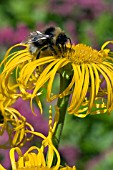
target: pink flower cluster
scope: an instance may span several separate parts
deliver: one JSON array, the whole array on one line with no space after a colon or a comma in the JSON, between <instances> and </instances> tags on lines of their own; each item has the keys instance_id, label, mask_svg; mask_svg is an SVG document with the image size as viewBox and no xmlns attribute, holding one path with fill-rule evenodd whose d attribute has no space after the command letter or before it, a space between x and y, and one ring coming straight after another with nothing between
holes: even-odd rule
<instances>
[{"instance_id":1,"label":"pink flower cluster","mask_svg":"<svg viewBox=\"0 0 113 170\"><path fill-rule=\"evenodd\" d=\"M0 28L0 46L4 46L8 47L17 43L19 43L23 41L26 37L27 36L29 35L29 30L25 24L20 24L17 26L18 27L14 29L14 28L7 26L9 27Z\"/></svg>"},{"instance_id":2,"label":"pink flower cluster","mask_svg":"<svg viewBox=\"0 0 113 170\"><path fill-rule=\"evenodd\" d=\"M104 1L102 0L98 0L100 1L96 0L95 1L89 0L50 0L50 11L56 14L61 15L65 17L68 16L68 17L73 15L77 13L78 13L79 17L80 16L82 12L85 16L89 11L90 15L96 16L102 12L107 10L112 9L110 5Z\"/></svg>"}]
</instances>

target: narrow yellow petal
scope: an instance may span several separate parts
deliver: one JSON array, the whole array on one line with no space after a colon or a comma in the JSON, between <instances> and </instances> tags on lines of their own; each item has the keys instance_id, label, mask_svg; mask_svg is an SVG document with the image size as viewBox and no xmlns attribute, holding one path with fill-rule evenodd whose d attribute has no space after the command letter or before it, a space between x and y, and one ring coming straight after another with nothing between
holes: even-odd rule
<instances>
[{"instance_id":1,"label":"narrow yellow petal","mask_svg":"<svg viewBox=\"0 0 113 170\"><path fill-rule=\"evenodd\" d=\"M6 170L1 164L0 165L0 170Z\"/></svg>"},{"instance_id":2,"label":"narrow yellow petal","mask_svg":"<svg viewBox=\"0 0 113 170\"><path fill-rule=\"evenodd\" d=\"M20 158L22 155L22 154L21 150L17 147L16 148L12 148L10 151L10 157L12 168L13 170L17 170L17 164L15 160L15 150L18 154Z\"/></svg>"},{"instance_id":3,"label":"narrow yellow petal","mask_svg":"<svg viewBox=\"0 0 113 170\"><path fill-rule=\"evenodd\" d=\"M85 70L84 65L82 65L82 69L81 72L79 67L78 66L78 70L80 77L79 79L76 83L74 89L74 93L73 94L71 103L72 103L74 104L70 104L70 106L68 110L70 113L72 109L75 109L73 108L77 105L79 105L81 98L81 94L84 81Z\"/></svg>"},{"instance_id":4,"label":"narrow yellow petal","mask_svg":"<svg viewBox=\"0 0 113 170\"><path fill-rule=\"evenodd\" d=\"M85 69L84 67L85 72L84 73L85 75L82 89L80 96L80 98L79 98L77 103L71 111L71 109L67 110L70 112L68 113L72 113L76 114L77 110L79 109L80 105L82 105L83 100L84 101L87 94L87 92L89 84L89 73L87 65Z\"/></svg>"},{"instance_id":5,"label":"narrow yellow petal","mask_svg":"<svg viewBox=\"0 0 113 170\"><path fill-rule=\"evenodd\" d=\"M100 81L99 74L94 63L92 63L92 65L95 75L95 82L96 94L97 96L99 89L100 85Z\"/></svg>"},{"instance_id":6,"label":"narrow yellow petal","mask_svg":"<svg viewBox=\"0 0 113 170\"><path fill-rule=\"evenodd\" d=\"M59 93L58 95L55 95L51 97L51 93L53 81L54 81L55 75L58 70L63 67L69 63L69 61L66 61L65 57L64 59L60 60L54 67L51 72L51 75L48 83L47 90L47 100L50 101L54 100L57 96L58 98Z\"/></svg>"},{"instance_id":7,"label":"narrow yellow petal","mask_svg":"<svg viewBox=\"0 0 113 170\"><path fill-rule=\"evenodd\" d=\"M50 71L52 67L56 64L56 61L48 65L46 69L42 72L37 81L35 85L35 88L32 94L32 97L35 97L36 94L39 89L43 86L45 82L47 82L51 75L51 71Z\"/></svg>"},{"instance_id":8,"label":"narrow yellow petal","mask_svg":"<svg viewBox=\"0 0 113 170\"><path fill-rule=\"evenodd\" d=\"M113 101L113 97L111 93L112 92L113 87L111 86L111 83L110 83L109 78L112 80L112 77L111 77L112 75L110 74L109 76L106 75L106 73L104 72L105 71L100 68L101 66L99 67L99 66L96 66L97 68L103 76L105 78L106 81L106 84L107 84L108 102L107 102L107 107L109 111L109 108L111 108L112 102ZM104 69L106 69L104 68ZM108 77L110 77L108 78Z\"/></svg>"},{"instance_id":9,"label":"narrow yellow petal","mask_svg":"<svg viewBox=\"0 0 113 170\"><path fill-rule=\"evenodd\" d=\"M90 76L91 84L90 95L88 107L88 111L90 114L91 109L93 105L96 93L95 89L94 76L92 68L92 66L88 65L89 69Z\"/></svg>"}]
</instances>

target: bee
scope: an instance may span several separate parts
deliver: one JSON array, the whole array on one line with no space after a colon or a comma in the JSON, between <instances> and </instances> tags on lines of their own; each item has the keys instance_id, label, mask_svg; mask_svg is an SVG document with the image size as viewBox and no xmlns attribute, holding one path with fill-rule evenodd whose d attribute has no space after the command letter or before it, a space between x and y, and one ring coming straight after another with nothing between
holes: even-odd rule
<instances>
[{"instance_id":1,"label":"bee","mask_svg":"<svg viewBox=\"0 0 113 170\"><path fill-rule=\"evenodd\" d=\"M50 45L50 48L55 46L58 47L58 48L61 52L62 48L64 52L66 49L66 44L68 41L69 39L70 45L71 43L72 45L71 40L60 27L51 27L47 28L44 32L44 34L49 35L51 37L51 41L49 45Z\"/></svg>"},{"instance_id":2,"label":"bee","mask_svg":"<svg viewBox=\"0 0 113 170\"><path fill-rule=\"evenodd\" d=\"M26 43L29 44L29 50L31 54L36 54L34 53L38 52L37 56L37 60L40 56L41 51L44 51L48 49L54 54L52 55L57 55L56 49L57 47L59 51L64 51L62 52L66 51L66 44L69 40L70 44L71 45L72 45L71 40L65 33L61 28L57 27L54 27L52 26L45 29L45 30L41 32L39 31L34 32L30 33L30 37L29 35L27 42L26 40Z\"/></svg>"}]
</instances>

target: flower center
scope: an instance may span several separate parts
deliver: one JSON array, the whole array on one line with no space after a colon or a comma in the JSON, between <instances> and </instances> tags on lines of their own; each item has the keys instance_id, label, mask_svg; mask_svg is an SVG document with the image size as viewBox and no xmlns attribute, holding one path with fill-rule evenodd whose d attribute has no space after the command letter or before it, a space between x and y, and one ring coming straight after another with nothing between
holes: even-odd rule
<instances>
[{"instance_id":1,"label":"flower center","mask_svg":"<svg viewBox=\"0 0 113 170\"><path fill-rule=\"evenodd\" d=\"M73 44L71 51L68 50L64 55L64 57L68 58L72 62L76 64L89 63L87 64L92 63L100 63L102 62L104 57L103 54L96 50L91 48L90 46L87 46L83 44L78 44L74 46Z\"/></svg>"}]
</instances>

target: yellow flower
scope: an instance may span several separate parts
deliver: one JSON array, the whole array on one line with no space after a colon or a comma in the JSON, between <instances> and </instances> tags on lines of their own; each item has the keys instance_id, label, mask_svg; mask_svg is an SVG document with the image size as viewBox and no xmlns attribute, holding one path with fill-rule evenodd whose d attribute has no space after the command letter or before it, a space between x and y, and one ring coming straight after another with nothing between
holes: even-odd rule
<instances>
[{"instance_id":1,"label":"yellow flower","mask_svg":"<svg viewBox=\"0 0 113 170\"><path fill-rule=\"evenodd\" d=\"M26 132L27 129L34 131L33 127L27 122L26 123L26 118L20 114L17 110L11 107L11 106L16 100L16 98L7 97L4 93L3 94L1 88L0 90L0 136L4 135L4 133L7 133L8 137L8 140L2 144L0 144L0 148L6 149L9 148L17 146L22 146L28 141L32 139L33 135L29 137L28 136ZM11 79L11 81L9 81L10 86L12 86L14 85L14 81L13 83ZM16 92L15 95L16 97Z\"/></svg>"},{"instance_id":2,"label":"yellow flower","mask_svg":"<svg viewBox=\"0 0 113 170\"><path fill-rule=\"evenodd\" d=\"M4 67L2 72L0 75L0 95L2 96L0 100L0 104L1 107L10 106L20 97L21 97L25 100L31 98L31 93L22 89L22 90L21 94L19 90L19 86L18 82L15 82L11 83L11 80L15 78L13 77L16 76L16 80L17 79L20 73L20 71L24 66L25 65L35 59L35 57L30 54L29 51L28 46L23 44L24 45L18 44L12 47L7 51L3 61L1 62L0 66ZM38 76L39 73L38 68L36 72L35 70L35 76L33 75L30 82L30 80L29 79L29 84L26 90L32 90L34 82L36 82L36 80ZM37 93L36 98L37 103L42 113L42 108L41 103L38 97L41 93ZM19 48L21 49L22 50L16 52L11 53L12 49L14 52L15 48ZM24 48L25 49L23 49L20 48Z\"/></svg>"},{"instance_id":3,"label":"yellow flower","mask_svg":"<svg viewBox=\"0 0 113 170\"><path fill-rule=\"evenodd\" d=\"M55 147L54 146L52 140L53 135L55 131L56 126L58 122L59 116L59 110L56 106L55 120L53 125L52 118L52 111L50 106L49 115L49 130L48 135L46 138L43 134L36 132L30 132L28 129L28 133L30 133L40 137L43 139L41 147L39 148L35 146L30 147L27 152L23 155L19 147L13 148L10 151L10 157L12 168L12 170L28 170L59 170L57 169L66 170L76 170L75 165L73 168L67 167L69 166L63 167L60 164L60 157L59 153ZM45 148L48 148L47 157L45 158L44 154ZM18 156L18 161L15 160L15 152L17 152ZM56 164L53 166L54 157L56 154Z\"/></svg>"},{"instance_id":4,"label":"yellow flower","mask_svg":"<svg viewBox=\"0 0 113 170\"><path fill-rule=\"evenodd\" d=\"M10 151L10 157L12 168L12 170L48 170L56 170L60 169L64 170L76 170L75 167L71 168L67 166L68 167L61 167L60 164L60 157L59 153L55 147L54 146L52 142L52 137L54 133L56 126L58 122L59 116L59 110L56 106L55 120L53 125L52 116L52 110L50 106L49 113L49 130L48 135L47 137L42 134L38 132L32 132L28 130L26 131L29 133L37 136L43 139L41 147L39 148L35 146L30 147L26 153L24 154L22 154L22 152L20 148L18 147L12 148ZM44 150L45 152L45 148L49 148L48 149L47 157L45 159ZM54 157L56 154L56 164L53 166ZM18 155L18 159L16 162L15 155L15 151Z\"/></svg>"},{"instance_id":5,"label":"yellow flower","mask_svg":"<svg viewBox=\"0 0 113 170\"><path fill-rule=\"evenodd\" d=\"M25 154L22 154L22 152L20 148L18 147L12 148L10 151L10 158L11 162L12 170L49 170L76 170L75 166L71 168L72 167L66 166L67 167L62 167L60 164L60 157L59 153L53 144L52 139L53 136L58 122L59 120L59 109L57 106L56 109L54 122L53 124L52 113L52 109L50 105L49 114L49 130L48 135L47 137L42 134L38 132L34 132L29 130L28 128L26 131L26 133L31 133L29 134L35 135L41 138L42 138L42 144L40 148L33 146L28 149ZM48 150L46 158L44 153L46 148L48 148ZM16 160L15 156L15 152L16 152L18 156L18 160ZM56 161L54 162L54 155L55 156L56 154ZM1 164L1 168L4 170L4 169ZM55 164L53 166L53 161L54 163Z\"/></svg>"},{"instance_id":6,"label":"yellow flower","mask_svg":"<svg viewBox=\"0 0 113 170\"><path fill-rule=\"evenodd\" d=\"M56 98L62 98L67 95L71 94L70 102L68 108L68 112L75 115L79 117L84 117L89 114L95 114L106 113L106 112L110 113L113 109L113 57L112 59L113 53L109 49L104 49L108 43L113 43L113 40L105 43L102 47L100 51L98 51L88 46L81 44L73 45L71 49L67 44L66 52L60 52L59 50L57 55L47 55L42 53L41 57L38 59L29 53L29 46L26 45L26 49L15 52L17 53L11 54L12 58L7 62L3 71L1 75L1 79L0 80L2 85L2 89L6 90L6 93L11 92L11 87L4 89L7 85L10 74L14 71L15 67L19 72L16 77L16 85L20 89L20 93L21 97L24 96L24 98L31 98L31 108L32 106L32 101L35 97L39 106L41 104L37 94L40 95L40 90L43 86L47 85L47 100L50 101L54 100ZM70 82L65 89L57 94L52 93L52 88L55 77L57 73L58 73L67 79L67 80L71 78ZM106 87L102 88L103 81L106 83ZM29 94L27 91L28 89L33 91ZM7 52L6 59L10 55ZM12 88L15 89L15 87Z\"/></svg>"},{"instance_id":7,"label":"yellow flower","mask_svg":"<svg viewBox=\"0 0 113 170\"><path fill-rule=\"evenodd\" d=\"M29 62L32 58L32 57L28 51L27 49L22 49L22 52L21 50L17 53L18 52L13 52L11 55L10 53L13 48L14 51L15 47L22 47L20 46L22 45L18 44L8 50L5 57L4 56L4 60L1 62L1 66L5 65L4 66L4 68L2 74L0 76L0 80L2 80L1 84L0 85L0 89L3 95L7 97L9 97L13 99L19 97L17 93L18 85L18 84L14 83L16 84L10 84L10 79L13 74L14 76L14 74L13 70L14 71L16 72L16 76L18 76L18 74L19 70L23 67L25 63ZM27 50L27 54L26 52ZM8 86L5 86L6 85ZM9 95L10 94L12 95Z\"/></svg>"},{"instance_id":8,"label":"yellow flower","mask_svg":"<svg viewBox=\"0 0 113 170\"><path fill-rule=\"evenodd\" d=\"M37 146L33 146L30 148L28 150L23 156L22 153L20 149L21 148L15 147L17 148L12 148L10 151L10 157L12 168L12 170L76 170L75 166L72 167L72 168L68 166L64 167L60 166L60 156L58 152L54 147L52 144L53 143L47 143L51 146L48 147L51 149L50 158L49 156L47 161L48 162L46 162L43 151L43 146L40 148L35 147ZM52 164L54 153L57 155L57 161L56 165L52 166ZM19 153L18 154L18 158L19 157L18 161L15 161L15 152ZM34 149L35 152L33 152ZM36 153L37 150L38 153ZM45 146L46 148L46 145Z\"/></svg>"},{"instance_id":9,"label":"yellow flower","mask_svg":"<svg viewBox=\"0 0 113 170\"><path fill-rule=\"evenodd\" d=\"M21 115L16 109L10 107L6 107L1 110L1 114L3 118L3 120L4 121L0 122L0 136L1 136L6 132L7 132L8 138L8 139L5 143L1 144L0 143L0 148L6 149L9 148L17 146L23 146L26 142L31 140L33 137L33 135L32 135L28 137L26 130L34 131L33 127L27 122L26 123L26 118Z\"/></svg>"}]
</instances>

